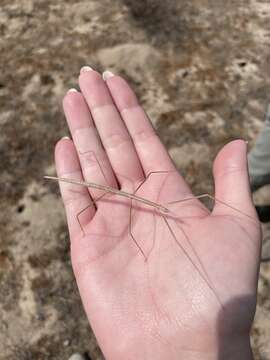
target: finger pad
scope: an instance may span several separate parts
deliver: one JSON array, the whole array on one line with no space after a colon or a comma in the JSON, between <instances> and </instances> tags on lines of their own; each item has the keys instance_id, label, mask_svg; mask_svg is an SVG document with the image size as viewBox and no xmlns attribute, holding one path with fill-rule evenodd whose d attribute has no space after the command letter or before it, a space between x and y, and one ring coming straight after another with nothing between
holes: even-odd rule
<instances>
[{"instance_id":1,"label":"finger pad","mask_svg":"<svg viewBox=\"0 0 270 360\"><path fill-rule=\"evenodd\" d=\"M92 108L104 106L110 104L112 101L110 94L107 87L100 74L91 71L86 73L82 73L79 78L79 84L82 92L87 101L89 106Z\"/></svg>"},{"instance_id":2,"label":"finger pad","mask_svg":"<svg viewBox=\"0 0 270 360\"><path fill-rule=\"evenodd\" d=\"M71 93L66 95L63 101L63 107L70 130L72 132L79 128L87 127L90 125L91 121L91 114L82 94L78 93Z\"/></svg>"},{"instance_id":3,"label":"finger pad","mask_svg":"<svg viewBox=\"0 0 270 360\"><path fill-rule=\"evenodd\" d=\"M61 139L56 145L55 150L55 159L57 171L60 176L64 174L66 174L80 170L80 166L76 150L72 140L65 139Z\"/></svg>"},{"instance_id":4,"label":"finger pad","mask_svg":"<svg viewBox=\"0 0 270 360\"><path fill-rule=\"evenodd\" d=\"M236 140L231 142L224 146L217 156L214 163L214 173L218 174L220 172L224 172L224 169L245 169L247 164L247 150L246 152L247 146L244 140Z\"/></svg>"},{"instance_id":5,"label":"finger pad","mask_svg":"<svg viewBox=\"0 0 270 360\"><path fill-rule=\"evenodd\" d=\"M110 78L107 84L113 97L116 104L119 110L119 111L136 106L138 106L138 101L136 96L134 92L128 84L124 79L118 76L113 76L115 77Z\"/></svg>"}]
</instances>

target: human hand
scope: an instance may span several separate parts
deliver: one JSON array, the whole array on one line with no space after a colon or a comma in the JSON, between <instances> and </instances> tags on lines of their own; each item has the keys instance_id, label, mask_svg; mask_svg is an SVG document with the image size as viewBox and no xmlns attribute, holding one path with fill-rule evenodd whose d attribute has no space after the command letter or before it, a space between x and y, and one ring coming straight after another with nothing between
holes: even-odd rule
<instances>
[{"instance_id":1,"label":"human hand","mask_svg":"<svg viewBox=\"0 0 270 360\"><path fill-rule=\"evenodd\" d=\"M167 205L172 212L167 216L134 200L130 217L131 200L124 197L108 194L102 197L94 206L90 199L100 197L103 193L97 190L64 183L60 183L70 233L72 265L86 313L106 359L153 359L157 360L170 359L252 359L249 341L249 333L255 311L261 237L260 228L250 195L245 142L239 139L226 145L217 156L213 167L215 182L215 197L219 200L211 213L196 199ZM99 72L83 69L79 78L81 92L69 91L62 102L73 140L61 139L56 146L55 157L58 176L72 179L89 181L133 193L138 186L142 184L136 195L161 204L192 197L189 187L178 173L128 84L120 76L111 76L104 82ZM159 171L165 173L153 173L145 180L148 174Z\"/></svg>"}]
</instances>

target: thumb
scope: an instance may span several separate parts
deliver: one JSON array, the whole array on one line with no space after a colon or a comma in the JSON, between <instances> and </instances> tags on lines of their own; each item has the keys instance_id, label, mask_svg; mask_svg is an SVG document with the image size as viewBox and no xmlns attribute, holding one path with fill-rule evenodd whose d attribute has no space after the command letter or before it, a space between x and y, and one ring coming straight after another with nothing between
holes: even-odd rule
<instances>
[{"instance_id":1,"label":"thumb","mask_svg":"<svg viewBox=\"0 0 270 360\"><path fill-rule=\"evenodd\" d=\"M247 145L245 141L241 140L235 140L224 146L218 154L215 160L213 168L215 187L215 195L216 201L213 213L223 215L237 215L237 210L239 210L238 215L241 213L257 218L251 195L248 171L247 158Z\"/></svg>"}]
</instances>

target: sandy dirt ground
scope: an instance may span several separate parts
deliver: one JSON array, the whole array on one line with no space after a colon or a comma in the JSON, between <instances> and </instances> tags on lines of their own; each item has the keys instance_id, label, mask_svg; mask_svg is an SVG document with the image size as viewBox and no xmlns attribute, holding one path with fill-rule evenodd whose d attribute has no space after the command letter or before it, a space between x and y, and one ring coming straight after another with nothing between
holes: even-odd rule
<instances>
[{"instance_id":1,"label":"sandy dirt ground","mask_svg":"<svg viewBox=\"0 0 270 360\"><path fill-rule=\"evenodd\" d=\"M263 119L270 92L270 3L266 0L143 0L58 0L1 0L0 7L0 230L0 359L66 360L75 352L88 354L88 359L97 360L102 357L84 314L72 273L69 255L69 243L65 219L57 185L42 181L43 174L54 174L53 149L57 140L68 133L61 107L62 98L68 88L76 86L79 67L88 64L100 71L109 69L126 77L134 87L160 136L178 167L196 193L212 192L211 163L218 149L229 140L241 137L249 141L251 148L263 124ZM261 265L257 312L252 334L252 342L256 359L270 360L270 264L266 262ZM269 190L256 195L257 203L270 201ZM270 254L270 245L266 242L264 248L265 255Z\"/></svg>"}]
</instances>

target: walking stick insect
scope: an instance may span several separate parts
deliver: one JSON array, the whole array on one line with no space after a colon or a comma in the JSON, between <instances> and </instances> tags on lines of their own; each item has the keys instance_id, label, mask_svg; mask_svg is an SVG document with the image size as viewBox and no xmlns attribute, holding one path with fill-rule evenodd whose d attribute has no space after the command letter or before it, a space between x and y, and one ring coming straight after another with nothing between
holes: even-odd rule
<instances>
[{"instance_id":1,"label":"walking stick insect","mask_svg":"<svg viewBox=\"0 0 270 360\"><path fill-rule=\"evenodd\" d=\"M138 191L150 176L155 173L159 173L168 174L168 171L159 171L157 172L152 172L147 175L145 180L139 185L133 193L128 192L110 187L110 186L98 184L93 182L75 180L63 177L44 176L45 179L72 184L89 188L104 191L103 195L99 196L93 203L94 203L101 199L104 195L109 194L126 198L131 200L129 223L129 232L130 236L144 258L146 262L150 254L147 256L142 248L139 244L132 232L132 203L135 201L152 209L161 216L173 239L179 248L192 264L198 273L214 294L220 304L222 305L205 269L194 247L182 227L178 224L176 220L180 220L179 216L172 211L168 206L190 201L196 199L202 199L207 198L226 206L254 221L254 218L231 205L224 202L207 193L195 196L190 196L183 199L168 202L164 204L152 201L146 198L136 195ZM168 220L170 217L176 221L177 226L183 235L190 248L192 256L180 241L177 238ZM195 264L193 257L195 257L197 264ZM77 217L79 224L80 222L78 216ZM80 225L82 229L81 223Z\"/></svg>"}]
</instances>

